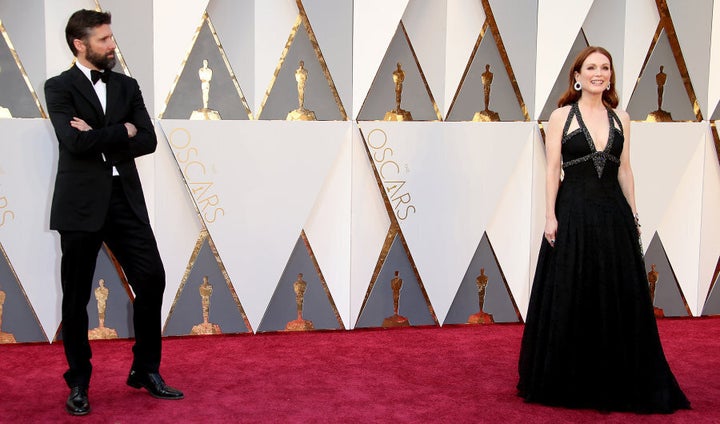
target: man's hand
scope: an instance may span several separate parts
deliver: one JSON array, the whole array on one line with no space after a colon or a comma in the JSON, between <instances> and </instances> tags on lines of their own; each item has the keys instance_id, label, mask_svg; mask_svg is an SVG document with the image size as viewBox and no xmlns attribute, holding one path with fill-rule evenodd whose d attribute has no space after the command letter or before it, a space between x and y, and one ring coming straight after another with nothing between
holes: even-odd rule
<instances>
[{"instance_id":1,"label":"man's hand","mask_svg":"<svg viewBox=\"0 0 720 424\"><path fill-rule=\"evenodd\" d=\"M87 131L92 130L92 127L88 125L85 121L77 117L73 117L73 119L70 123L70 125L74 128L78 129L80 131Z\"/></svg>"},{"instance_id":2,"label":"man's hand","mask_svg":"<svg viewBox=\"0 0 720 424\"><path fill-rule=\"evenodd\" d=\"M134 124L127 122L124 124L127 130L129 139L130 138L133 138L137 133L137 129Z\"/></svg>"}]
</instances>

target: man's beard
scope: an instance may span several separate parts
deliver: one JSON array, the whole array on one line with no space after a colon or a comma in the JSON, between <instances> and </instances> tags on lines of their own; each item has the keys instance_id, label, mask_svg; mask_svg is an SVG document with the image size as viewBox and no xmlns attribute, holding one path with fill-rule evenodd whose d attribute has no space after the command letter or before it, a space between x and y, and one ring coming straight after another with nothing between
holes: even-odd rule
<instances>
[{"instance_id":1,"label":"man's beard","mask_svg":"<svg viewBox=\"0 0 720 424\"><path fill-rule=\"evenodd\" d=\"M114 51L110 53L105 54L97 53L87 44L86 55L86 60L96 67L101 70L110 70L114 67L116 62L115 57L108 57L109 54L113 54L114 56Z\"/></svg>"}]
</instances>

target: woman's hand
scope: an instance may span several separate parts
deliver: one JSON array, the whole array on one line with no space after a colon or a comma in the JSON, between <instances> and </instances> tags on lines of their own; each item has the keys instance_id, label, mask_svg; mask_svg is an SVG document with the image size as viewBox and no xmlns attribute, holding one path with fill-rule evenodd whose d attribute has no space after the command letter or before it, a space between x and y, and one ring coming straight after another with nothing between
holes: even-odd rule
<instances>
[{"instance_id":1,"label":"woman's hand","mask_svg":"<svg viewBox=\"0 0 720 424\"><path fill-rule=\"evenodd\" d=\"M544 235L549 244L553 247L555 246L556 237L558 224L556 217L549 217L551 218L546 218L546 222L545 226Z\"/></svg>"}]
</instances>

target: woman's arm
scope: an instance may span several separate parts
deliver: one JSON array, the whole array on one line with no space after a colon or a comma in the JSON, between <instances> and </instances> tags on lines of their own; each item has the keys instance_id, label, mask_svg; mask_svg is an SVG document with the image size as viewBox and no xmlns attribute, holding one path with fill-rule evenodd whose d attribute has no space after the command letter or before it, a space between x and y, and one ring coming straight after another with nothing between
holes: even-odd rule
<instances>
[{"instance_id":1,"label":"woman's arm","mask_svg":"<svg viewBox=\"0 0 720 424\"><path fill-rule=\"evenodd\" d=\"M566 106L555 110L551 115L547 127L546 132L545 145L547 166L546 175L546 190L545 194L546 206L546 220L544 233L545 237L550 244L554 247L558 225L555 213L555 204L560 182L562 155L561 157L562 133L570 108Z\"/></svg>"},{"instance_id":2,"label":"woman's arm","mask_svg":"<svg viewBox=\"0 0 720 424\"><path fill-rule=\"evenodd\" d=\"M630 161L630 119L627 112L620 110L615 110L622 123L624 138L623 150L621 154L618 175L618 179L623 193L632 211L639 229L639 218L635 202L634 183L634 178Z\"/></svg>"}]
</instances>

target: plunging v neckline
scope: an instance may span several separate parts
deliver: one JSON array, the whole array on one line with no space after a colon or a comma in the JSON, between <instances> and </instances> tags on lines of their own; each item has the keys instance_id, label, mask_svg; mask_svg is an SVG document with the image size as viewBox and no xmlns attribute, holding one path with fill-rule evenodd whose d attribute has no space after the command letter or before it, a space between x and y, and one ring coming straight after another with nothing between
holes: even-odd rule
<instances>
[{"instance_id":1,"label":"plunging v neckline","mask_svg":"<svg viewBox=\"0 0 720 424\"><path fill-rule=\"evenodd\" d=\"M586 138L592 153L599 152L607 152L612 144L614 132L613 134L613 119L611 114L607 107L605 107L609 122L607 142L604 148L598 149L595 143L593 138L584 122L580 108L578 103L576 102L574 106L576 110L576 116L578 123L584 134Z\"/></svg>"}]
</instances>

